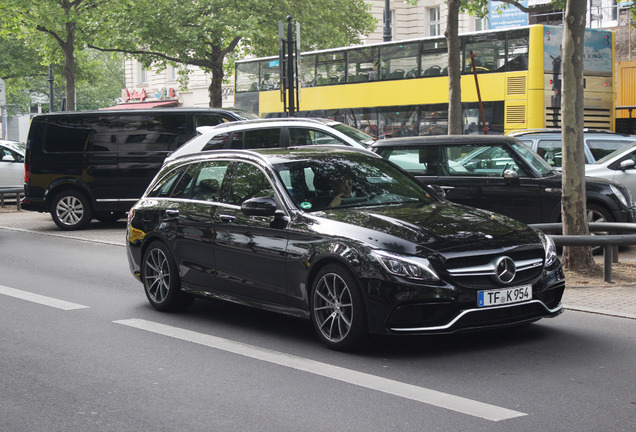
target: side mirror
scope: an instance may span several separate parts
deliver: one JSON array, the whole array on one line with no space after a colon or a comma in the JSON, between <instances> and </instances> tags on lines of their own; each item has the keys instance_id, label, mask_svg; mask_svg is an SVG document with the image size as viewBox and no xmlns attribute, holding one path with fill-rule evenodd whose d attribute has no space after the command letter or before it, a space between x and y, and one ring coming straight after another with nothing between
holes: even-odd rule
<instances>
[{"instance_id":1,"label":"side mirror","mask_svg":"<svg viewBox=\"0 0 636 432\"><path fill-rule=\"evenodd\" d=\"M503 172L503 178L507 180L514 180L519 179L519 174L516 170L510 169L505 169Z\"/></svg>"},{"instance_id":2,"label":"side mirror","mask_svg":"<svg viewBox=\"0 0 636 432\"><path fill-rule=\"evenodd\" d=\"M628 159L621 161L619 165L619 169L624 171L628 169L633 169L635 165L635 163L633 159Z\"/></svg>"},{"instance_id":3,"label":"side mirror","mask_svg":"<svg viewBox=\"0 0 636 432\"><path fill-rule=\"evenodd\" d=\"M276 201L271 197L258 197L249 199L243 202L241 206L241 211L248 216L273 216L276 214L277 206Z\"/></svg>"},{"instance_id":4,"label":"side mirror","mask_svg":"<svg viewBox=\"0 0 636 432\"><path fill-rule=\"evenodd\" d=\"M446 194L443 188L440 186L436 184L427 184L425 187L435 195L442 199L446 199Z\"/></svg>"},{"instance_id":5,"label":"side mirror","mask_svg":"<svg viewBox=\"0 0 636 432\"><path fill-rule=\"evenodd\" d=\"M6 162L14 162L15 160L15 158L11 155L4 155L1 159L1 161Z\"/></svg>"}]
</instances>

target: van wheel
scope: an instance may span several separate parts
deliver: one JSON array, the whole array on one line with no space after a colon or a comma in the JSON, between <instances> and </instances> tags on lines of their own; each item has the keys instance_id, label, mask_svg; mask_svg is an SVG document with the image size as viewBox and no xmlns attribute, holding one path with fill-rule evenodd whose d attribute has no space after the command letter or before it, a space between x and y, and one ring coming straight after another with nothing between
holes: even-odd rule
<instances>
[{"instance_id":1,"label":"van wheel","mask_svg":"<svg viewBox=\"0 0 636 432\"><path fill-rule=\"evenodd\" d=\"M89 201L85 195L77 191L69 190L60 193L53 198L51 209L52 218L56 225L63 230L77 230L85 228L90 222L92 218L92 213Z\"/></svg>"}]
</instances>

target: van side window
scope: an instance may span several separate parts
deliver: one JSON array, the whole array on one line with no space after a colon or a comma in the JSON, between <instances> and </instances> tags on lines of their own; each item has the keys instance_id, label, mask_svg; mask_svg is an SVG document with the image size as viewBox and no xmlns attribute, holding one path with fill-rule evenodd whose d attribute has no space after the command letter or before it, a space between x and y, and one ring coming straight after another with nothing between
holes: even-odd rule
<instances>
[{"instance_id":1,"label":"van side window","mask_svg":"<svg viewBox=\"0 0 636 432\"><path fill-rule=\"evenodd\" d=\"M115 133L111 128L114 119L119 118L116 116L99 116L89 117L67 116L62 116L45 124L43 151L49 153L74 152L116 151L117 142Z\"/></svg>"},{"instance_id":2,"label":"van side window","mask_svg":"<svg viewBox=\"0 0 636 432\"><path fill-rule=\"evenodd\" d=\"M215 126L219 124L229 122L234 120L230 118L221 114L201 114L199 115L194 115L195 129L200 126Z\"/></svg>"},{"instance_id":3,"label":"van side window","mask_svg":"<svg viewBox=\"0 0 636 432\"><path fill-rule=\"evenodd\" d=\"M185 114L178 114L155 113L147 114L131 115L126 117L126 122L122 122L122 126L120 130L121 137L120 142L126 146L126 151L174 151L188 139L188 132L186 129L186 118Z\"/></svg>"}]
</instances>

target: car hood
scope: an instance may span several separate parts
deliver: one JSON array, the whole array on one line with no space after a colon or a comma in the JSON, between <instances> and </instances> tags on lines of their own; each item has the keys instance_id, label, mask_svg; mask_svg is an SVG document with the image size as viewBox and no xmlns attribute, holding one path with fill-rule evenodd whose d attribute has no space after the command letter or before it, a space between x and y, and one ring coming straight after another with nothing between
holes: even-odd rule
<instances>
[{"instance_id":1,"label":"car hood","mask_svg":"<svg viewBox=\"0 0 636 432\"><path fill-rule=\"evenodd\" d=\"M406 205L331 209L313 214L316 223L313 229L334 236L342 235L347 238L354 238L361 242L367 243L370 247L390 251L417 255L433 251L444 252L499 249L504 250L526 244L537 245L540 241L534 230L522 223L502 215L470 207L443 202L426 205Z\"/></svg>"}]
</instances>

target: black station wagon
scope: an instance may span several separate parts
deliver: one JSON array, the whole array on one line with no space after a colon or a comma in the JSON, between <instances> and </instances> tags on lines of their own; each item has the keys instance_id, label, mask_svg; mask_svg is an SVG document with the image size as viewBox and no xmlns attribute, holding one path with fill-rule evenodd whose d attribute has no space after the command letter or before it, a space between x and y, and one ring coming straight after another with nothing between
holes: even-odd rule
<instances>
[{"instance_id":1,"label":"black station wagon","mask_svg":"<svg viewBox=\"0 0 636 432\"><path fill-rule=\"evenodd\" d=\"M561 173L555 169L528 147L515 138L507 136L460 135L456 136L443 136L396 138L377 141L371 146L371 150L401 167L424 183L441 187L450 201L500 213L529 224L559 222L561 217L562 181ZM628 191L624 186L601 178L586 178L587 217L589 222L636 222L636 208Z\"/></svg>"},{"instance_id":2,"label":"black station wagon","mask_svg":"<svg viewBox=\"0 0 636 432\"><path fill-rule=\"evenodd\" d=\"M527 323L562 313L561 299L565 286L564 275L552 241L546 235L508 217L442 200L393 164L364 150L327 146L281 149L245 150L216 150L167 162L128 216L127 251L131 271L142 283L151 306L164 312L189 305L195 296L218 298L311 320L321 341L333 349L350 349L362 342L367 334L412 335L484 329Z\"/></svg>"}]
</instances>

